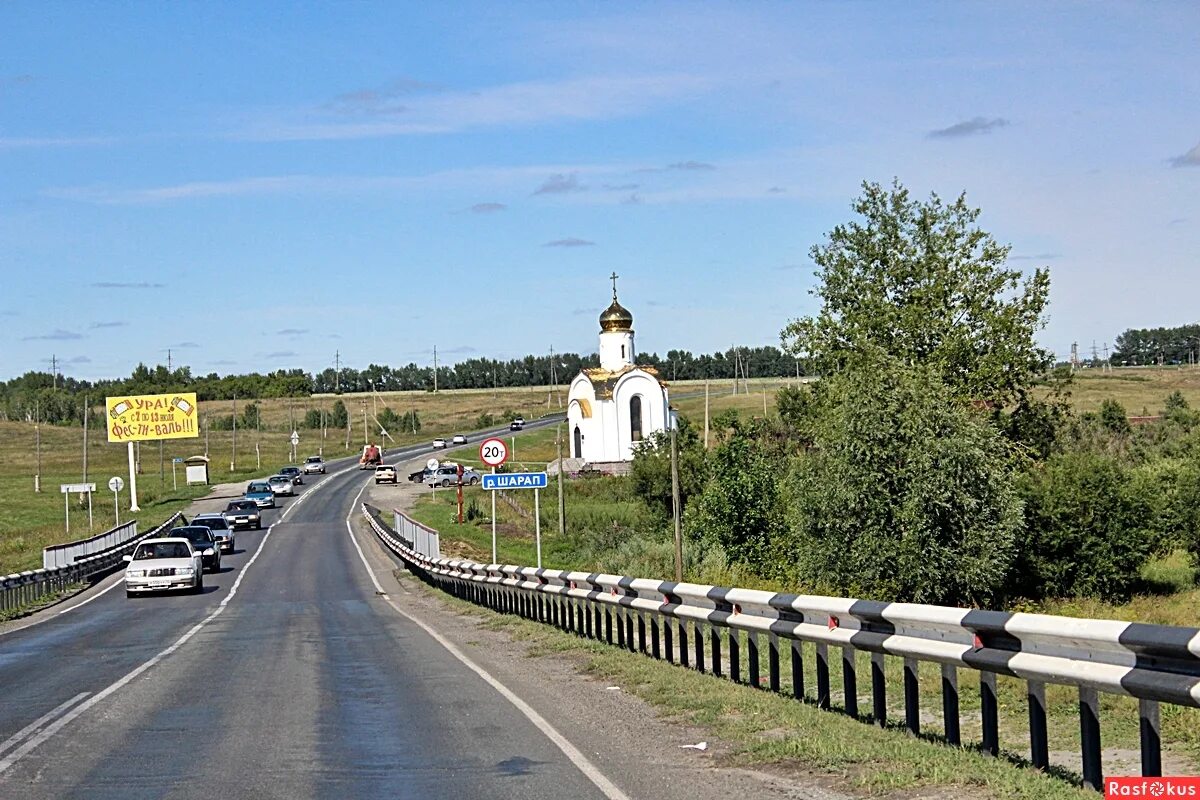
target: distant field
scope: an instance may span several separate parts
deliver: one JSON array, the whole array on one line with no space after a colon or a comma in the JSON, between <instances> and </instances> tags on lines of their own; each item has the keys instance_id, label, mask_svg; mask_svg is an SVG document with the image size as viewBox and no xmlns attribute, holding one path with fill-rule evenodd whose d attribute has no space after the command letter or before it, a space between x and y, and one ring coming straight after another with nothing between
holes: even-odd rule
<instances>
[{"instance_id":1,"label":"distant field","mask_svg":"<svg viewBox=\"0 0 1200 800\"><path fill-rule=\"evenodd\" d=\"M429 440L436 436L475 429L480 414L490 414L500 423L515 414L530 419L566 410L566 385L547 387L397 392L376 394L319 395L307 398L260 400L262 428L237 429L235 455L233 432L213 430L197 439L167 441L162 448L162 470L157 442L140 446L142 475L138 479L143 521L158 522L205 491L202 487L184 488L182 468L178 469L179 489L172 488L171 458L207 453L211 456L210 475L213 483L273 473L290 459L288 438L294 425L300 434L299 458L320 452L330 459L358 453L366 439L377 443L381 438L372 417L387 407L399 415L415 409L422 423L420 432L392 430L384 448ZM37 459L34 425L16 422L0 422L0 575L40 566L41 547L63 540L63 499L58 484L82 481L83 429L42 425L42 493L32 491ZM1102 372L1094 369L1076 370L1070 402L1080 411L1096 411L1105 398L1117 399L1132 415L1160 413L1166 396L1179 389L1193 406L1200 409L1200 367L1143 367ZM114 518L112 495L103 488L110 476L127 474L125 448L107 443L105 431L93 427L89 435L89 480L99 485L93 500L93 534L108 528ZM775 391L796 381L787 379L753 379L734 394L731 380L712 380L709 385L711 415L732 407L752 415L775 411ZM700 428L704 417L704 381L681 381L671 384L672 404ZM516 458L525 468L539 468L554 458L553 433L546 431L518 445ZM348 407L351 428L312 430L300 427L309 409L331 412L338 398ZM234 414L232 401L201 402L201 420ZM72 506L72 539L87 534L86 507ZM239 399L235 407L239 418L250 400Z\"/></svg>"}]
</instances>

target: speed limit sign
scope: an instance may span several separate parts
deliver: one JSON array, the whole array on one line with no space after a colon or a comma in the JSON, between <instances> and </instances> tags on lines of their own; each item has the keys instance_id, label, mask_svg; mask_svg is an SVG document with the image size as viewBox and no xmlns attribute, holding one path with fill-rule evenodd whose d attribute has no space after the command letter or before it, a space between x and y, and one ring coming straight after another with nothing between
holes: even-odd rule
<instances>
[{"instance_id":1,"label":"speed limit sign","mask_svg":"<svg viewBox=\"0 0 1200 800\"><path fill-rule=\"evenodd\" d=\"M506 461L509 453L507 444L501 438L489 438L480 443L480 457L484 464L493 467L498 467Z\"/></svg>"}]
</instances>

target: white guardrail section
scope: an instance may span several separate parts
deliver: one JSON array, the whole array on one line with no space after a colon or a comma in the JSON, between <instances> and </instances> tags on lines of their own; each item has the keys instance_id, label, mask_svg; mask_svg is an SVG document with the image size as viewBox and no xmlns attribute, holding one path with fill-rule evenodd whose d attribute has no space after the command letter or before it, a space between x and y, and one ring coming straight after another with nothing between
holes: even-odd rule
<instances>
[{"instance_id":1,"label":"white guardrail section","mask_svg":"<svg viewBox=\"0 0 1200 800\"><path fill-rule=\"evenodd\" d=\"M393 533L398 536L407 548L424 557L436 559L441 557L440 546L440 537L438 532L410 518L398 510L393 510Z\"/></svg>"},{"instance_id":2,"label":"white guardrail section","mask_svg":"<svg viewBox=\"0 0 1200 800\"><path fill-rule=\"evenodd\" d=\"M131 521L89 538L50 546L43 549L43 568L48 570L67 565L88 556L100 553L138 538L136 521Z\"/></svg>"},{"instance_id":3,"label":"white guardrail section","mask_svg":"<svg viewBox=\"0 0 1200 800\"><path fill-rule=\"evenodd\" d=\"M50 569L32 570L0 577L0 613L16 610L38 601L45 597L77 584L91 581L108 574L123 565L122 556L132 552L139 542L175 525L183 516L178 512L147 534L126 540L105 550L84 556L70 563Z\"/></svg>"},{"instance_id":4,"label":"white guardrail section","mask_svg":"<svg viewBox=\"0 0 1200 800\"><path fill-rule=\"evenodd\" d=\"M969 669L979 673L983 753L1000 754L996 675L1012 676L1027 681L1031 763L1040 770L1049 767L1045 684L1078 686L1084 786L1102 790L1099 691L1139 698L1142 775L1161 776L1160 703L1200 708L1200 629L1122 622L770 592L426 557L400 538L364 503L362 511L380 540L424 579L454 595L497 610L552 624L571 632L751 685L780 692L780 648L790 649L791 694L804 700L803 643L814 644L817 705L830 708L829 648L840 650L844 712L859 718L855 651L870 652L871 722L887 724L885 657L902 658L905 728L920 733L918 661L940 663L945 741L960 746L958 670ZM765 651L768 671L764 688L759 665ZM741 647L746 646L747 674L743 677Z\"/></svg>"}]
</instances>

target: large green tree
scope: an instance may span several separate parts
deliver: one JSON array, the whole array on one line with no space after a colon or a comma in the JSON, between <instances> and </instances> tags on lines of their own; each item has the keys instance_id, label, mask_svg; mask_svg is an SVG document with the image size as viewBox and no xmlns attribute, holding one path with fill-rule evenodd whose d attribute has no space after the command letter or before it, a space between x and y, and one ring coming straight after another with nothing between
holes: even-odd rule
<instances>
[{"instance_id":1,"label":"large green tree","mask_svg":"<svg viewBox=\"0 0 1200 800\"><path fill-rule=\"evenodd\" d=\"M947 205L934 193L927 202L915 201L898 181L887 187L868 181L852 207L860 218L833 228L825 242L810 249L820 284L812 291L823 303L818 315L795 320L782 331L782 343L793 355L810 359L814 368L826 376L849 366L856 360L890 356L909 366L930 365L955 396L1002 403L1016 396L1050 365L1050 355L1035 343L1034 334L1042 325L1049 287L1048 271L1039 268L1024 280L1021 271L1007 267L1009 249L976 225L980 211L969 207L963 194Z\"/></svg>"},{"instance_id":2,"label":"large green tree","mask_svg":"<svg viewBox=\"0 0 1200 800\"><path fill-rule=\"evenodd\" d=\"M1021 505L1012 486L1009 447L993 424L955 399L932 367L911 367L886 358L870 369L845 371L827 379L822 404L813 413L814 448L795 461L787 492L792 507L791 540L787 559L801 583L823 590L877 599L928 603L979 604L995 598L1003 588L1021 519Z\"/></svg>"}]
</instances>

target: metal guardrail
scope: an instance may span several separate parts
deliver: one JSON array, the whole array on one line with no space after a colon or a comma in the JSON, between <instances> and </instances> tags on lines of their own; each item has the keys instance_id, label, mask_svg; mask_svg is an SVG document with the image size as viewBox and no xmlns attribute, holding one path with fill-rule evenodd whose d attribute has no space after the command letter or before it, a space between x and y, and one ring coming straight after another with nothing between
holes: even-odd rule
<instances>
[{"instance_id":1,"label":"metal guardrail","mask_svg":"<svg viewBox=\"0 0 1200 800\"><path fill-rule=\"evenodd\" d=\"M110 573L123 564L122 556L132 552L136 545L144 539L172 526L184 516L178 512L146 534L59 567L14 573L0 578L0 612L11 611L31 604L73 585L97 579Z\"/></svg>"},{"instance_id":2,"label":"metal guardrail","mask_svg":"<svg viewBox=\"0 0 1200 800\"><path fill-rule=\"evenodd\" d=\"M997 674L1026 680L1031 764L1040 770L1050 767L1045 688L1048 683L1078 687L1083 784L1100 792L1103 787L1099 692L1138 698L1142 776L1162 775L1159 703L1200 708L1200 629L1124 622L779 593L642 579L622 576L426 558L407 545L363 504L363 512L379 539L425 580L459 598L672 662L780 693L780 650L790 650L792 696L805 700L803 643L814 644L817 706L830 709L830 647L840 650L845 713L859 719L857 650L870 653L871 721L881 726L887 722L885 657L903 659L904 726L913 734L920 733L919 661L940 663L944 739L950 745L961 746L958 671L967 668L979 674L983 752L995 756L1000 752ZM747 652L747 675L741 674L743 642ZM765 651L766 686L759 671Z\"/></svg>"},{"instance_id":3,"label":"metal guardrail","mask_svg":"<svg viewBox=\"0 0 1200 800\"><path fill-rule=\"evenodd\" d=\"M118 546L138 537L136 520L115 527L95 536L85 539L49 546L43 549L43 568L48 570L67 565L88 556L103 552L113 547Z\"/></svg>"},{"instance_id":4,"label":"metal guardrail","mask_svg":"<svg viewBox=\"0 0 1200 800\"><path fill-rule=\"evenodd\" d=\"M393 531L399 538L405 547L426 558L440 558L440 537L437 531L414 520L398 510L393 510Z\"/></svg>"}]
</instances>

